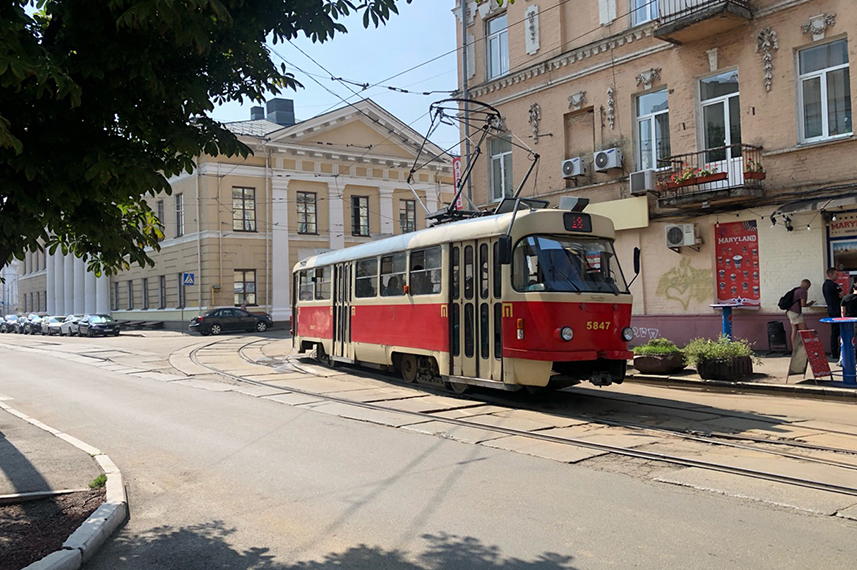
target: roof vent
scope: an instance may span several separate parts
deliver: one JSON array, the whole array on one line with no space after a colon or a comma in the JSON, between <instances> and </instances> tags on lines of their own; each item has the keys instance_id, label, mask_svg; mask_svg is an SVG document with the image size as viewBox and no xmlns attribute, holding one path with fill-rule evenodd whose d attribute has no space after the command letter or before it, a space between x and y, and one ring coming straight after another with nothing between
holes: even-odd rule
<instances>
[{"instance_id":1,"label":"roof vent","mask_svg":"<svg viewBox=\"0 0 857 570\"><path fill-rule=\"evenodd\" d=\"M291 126L295 124L294 104L292 99L278 98L274 98L266 102L267 112L267 120L283 126Z\"/></svg>"},{"instance_id":2,"label":"roof vent","mask_svg":"<svg viewBox=\"0 0 857 570\"><path fill-rule=\"evenodd\" d=\"M261 120L265 119L265 108L261 106L253 106L250 110L250 120Z\"/></svg>"}]
</instances>

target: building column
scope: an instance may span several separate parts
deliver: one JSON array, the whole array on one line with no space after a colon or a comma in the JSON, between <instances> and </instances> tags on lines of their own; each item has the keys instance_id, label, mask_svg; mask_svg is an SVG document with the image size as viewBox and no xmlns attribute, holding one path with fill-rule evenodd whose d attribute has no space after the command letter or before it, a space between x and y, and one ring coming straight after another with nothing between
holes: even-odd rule
<instances>
[{"instance_id":1,"label":"building column","mask_svg":"<svg viewBox=\"0 0 857 570\"><path fill-rule=\"evenodd\" d=\"M379 187L380 205L380 224L381 234L391 236L395 233L393 199L394 187Z\"/></svg>"},{"instance_id":2,"label":"building column","mask_svg":"<svg viewBox=\"0 0 857 570\"><path fill-rule=\"evenodd\" d=\"M284 322L290 320L292 315L290 294L291 274L291 267L289 251L289 213L290 203L288 199L288 181L275 179L272 182L272 220L273 226L271 259L275 261L272 265L272 303L271 316L275 322Z\"/></svg>"},{"instance_id":3,"label":"building column","mask_svg":"<svg viewBox=\"0 0 857 570\"><path fill-rule=\"evenodd\" d=\"M56 304L54 276L55 274L55 263L53 255L48 255L46 250L46 297L47 312L52 315L57 315Z\"/></svg>"},{"instance_id":4,"label":"building column","mask_svg":"<svg viewBox=\"0 0 857 570\"><path fill-rule=\"evenodd\" d=\"M63 269L64 267L64 306L66 314L73 312L74 298L74 265L75 257L70 254L64 256Z\"/></svg>"},{"instance_id":5,"label":"building column","mask_svg":"<svg viewBox=\"0 0 857 570\"><path fill-rule=\"evenodd\" d=\"M331 250L338 250L345 247L345 229L344 216L345 202L344 191L342 196L333 196L331 192L331 187L328 185L327 201L329 206L329 246Z\"/></svg>"},{"instance_id":6,"label":"building column","mask_svg":"<svg viewBox=\"0 0 857 570\"><path fill-rule=\"evenodd\" d=\"M102 274L102 276L96 278L96 290L95 313L100 314L111 314L110 293L110 278L106 275Z\"/></svg>"},{"instance_id":7,"label":"building column","mask_svg":"<svg viewBox=\"0 0 857 570\"><path fill-rule=\"evenodd\" d=\"M97 279L94 272L85 272L85 300L82 314L91 314L96 312L96 297Z\"/></svg>"},{"instance_id":8,"label":"building column","mask_svg":"<svg viewBox=\"0 0 857 570\"><path fill-rule=\"evenodd\" d=\"M85 280L86 268L85 263L82 258L75 257L73 263L73 280L74 284L73 311L74 314L80 314L84 312L86 291L85 284Z\"/></svg>"},{"instance_id":9,"label":"building column","mask_svg":"<svg viewBox=\"0 0 857 570\"><path fill-rule=\"evenodd\" d=\"M65 259L61 252L58 249L53 256L54 266L54 288L55 310L58 315L68 314L65 307L64 282L65 275L64 268Z\"/></svg>"}]
</instances>

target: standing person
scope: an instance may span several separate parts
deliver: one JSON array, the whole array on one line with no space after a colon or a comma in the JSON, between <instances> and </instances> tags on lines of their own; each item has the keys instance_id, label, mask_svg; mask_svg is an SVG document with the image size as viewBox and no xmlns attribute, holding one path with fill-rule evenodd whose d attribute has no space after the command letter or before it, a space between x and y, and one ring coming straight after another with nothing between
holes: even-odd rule
<instances>
[{"instance_id":1,"label":"standing person","mask_svg":"<svg viewBox=\"0 0 857 570\"><path fill-rule=\"evenodd\" d=\"M851 293L843 297L840 304L842 317L857 317L857 282L852 284ZM842 367L842 356L840 355L838 364ZM840 348L842 348L840 340ZM853 346L851 350L854 350Z\"/></svg>"},{"instance_id":2,"label":"standing person","mask_svg":"<svg viewBox=\"0 0 857 570\"><path fill-rule=\"evenodd\" d=\"M801 281L800 286L795 289L792 297L793 303L788 309L786 313L792 326L792 346L794 350L798 336L798 331L807 329L802 312L802 308L814 305L814 301L807 301L808 293L811 283L807 278Z\"/></svg>"},{"instance_id":3,"label":"standing person","mask_svg":"<svg viewBox=\"0 0 857 570\"><path fill-rule=\"evenodd\" d=\"M827 269L826 274L827 278L822 285L822 291L827 307L827 316L832 318L839 317L841 313L841 301L843 293L841 287L836 281L839 276L839 272L833 267ZM840 328L838 323L830 323L830 346L831 356L838 360L839 356L839 348Z\"/></svg>"}]
</instances>

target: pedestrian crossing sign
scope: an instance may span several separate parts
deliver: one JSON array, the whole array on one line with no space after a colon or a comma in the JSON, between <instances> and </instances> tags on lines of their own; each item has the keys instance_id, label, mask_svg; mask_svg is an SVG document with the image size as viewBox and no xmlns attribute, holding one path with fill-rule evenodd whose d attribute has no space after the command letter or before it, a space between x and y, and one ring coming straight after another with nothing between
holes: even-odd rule
<instances>
[{"instance_id":1,"label":"pedestrian crossing sign","mask_svg":"<svg viewBox=\"0 0 857 570\"><path fill-rule=\"evenodd\" d=\"M191 286L195 285L195 277L194 273L183 273L182 280L183 285L187 286Z\"/></svg>"}]
</instances>

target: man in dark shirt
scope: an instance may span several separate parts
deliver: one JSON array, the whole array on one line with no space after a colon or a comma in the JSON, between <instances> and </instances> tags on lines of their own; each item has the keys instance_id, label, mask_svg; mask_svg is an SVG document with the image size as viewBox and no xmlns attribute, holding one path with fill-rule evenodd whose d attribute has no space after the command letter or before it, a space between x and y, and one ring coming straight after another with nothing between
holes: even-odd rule
<instances>
[{"instance_id":1,"label":"man in dark shirt","mask_svg":"<svg viewBox=\"0 0 857 570\"><path fill-rule=\"evenodd\" d=\"M827 307L827 317L840 317L841 307L842 290L836 281L840 275L836 269L831 267L827 269L826 273L827 277L822 286L822 291ZM839 346L840 328L838 323L830 323L830 344L832 357L838 359L839 357Z\"/></svg>"},{"instance_id":2,"label":"man in dark shirt","mask_svg":"<svg viewBox=\"0 0 857 570\"><path fill-rule=\"evenodd\" d=\"M857 282L852 284L851 293L842 298L840 305L841 307L841 317L857 317ZM840 367L842 363L840 353L839 363ZM840 347L841 349L841 342Z\"/></svg>"}]
</instances>

